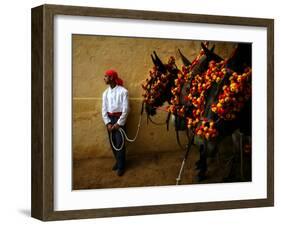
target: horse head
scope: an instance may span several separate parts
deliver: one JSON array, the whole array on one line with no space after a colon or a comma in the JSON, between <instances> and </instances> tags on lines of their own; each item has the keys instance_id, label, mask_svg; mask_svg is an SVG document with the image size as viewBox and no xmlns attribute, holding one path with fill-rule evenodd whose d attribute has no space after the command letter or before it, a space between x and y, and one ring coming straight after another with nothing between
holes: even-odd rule
<instances>
[{"instance_id":1,"label":"horse head","mask_svg":"<svg viewBox=\"0 0 281 226\"><path fill-rule=\"evenodd\" d=\"M202 104L204 96L199 96L205 88L202 84L203 79L202 75L208 68L210 62L217 62L223 59L216 54L214 52L215 45L209 50L206 43L201 43L202 48L198 56L190 63L183 54L179 51L182 61L184 65L183 66L180 74L175 81L175 87L172 91L173 96L171 100L171 105L169 109L175 116L181 118L184 122L184 126L186 126L181 129L186 129L187 124L185 119L191 118L194 114L198 114L195 111L198 106Z\"/></svg>"},{"instance_id":2,"label":"horse head","mask_svg":"<svg viewBox=\"0 0 281 226\"><path fill-rule=\"evenodd\" d=\"M197 110L201 119L196 125L195 134L204 139L201 140L214 141L213 143L215 143L226 136L231 134L243 124L248 125L247 121L251 121L249 112L250 106L249 102L251 99L251 49L250 45L238 44L238 45L230 59L222 61L216 63L212 61L206 71L202 76L204 79L204 84L206 84L208 88L204 94L203 105L197 109ZM241 119L246 117L247 118L246 122L241 124Z\"/></svg>"},{"instance_id":3,"label":"horse head","mask_svg":"<svg viewBox=\"0 0 281 226\"><path fill-rule=\"evenodd\" d=\"M156 114L156 109L161 106L167 101L169 102L171 98L171 90L174 85L173 81L177 76L179 70L178 69L175 62L175 57L171 56L165 65L158 56L155 50L151 56L154 66L149 72L149 76L145 82L142 86L145 91L143 95L144 99L145 108L147 115L152 116Z\"/></svg>"}]
</instances>

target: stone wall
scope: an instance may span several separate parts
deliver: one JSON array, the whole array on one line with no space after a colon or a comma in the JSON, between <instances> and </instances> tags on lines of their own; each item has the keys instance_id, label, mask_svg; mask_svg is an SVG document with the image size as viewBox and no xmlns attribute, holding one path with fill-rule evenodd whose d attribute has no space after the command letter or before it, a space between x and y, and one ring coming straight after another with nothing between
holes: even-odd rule
<instances>
[{"instance_id":1,"label":"stone wall","mask_svg":"<svg viewBox=\"0 0 281 226\"><path fill-rule=\"evenodd\" d=\"M151 38L134 38L102 36L73 35L72 43L73 47L73 157L77 159L96 157L111 156L111 150L109 144L106 130L101 117L101 97L103 92L107 87L104 83L103 79L105 70L113 68L117 70L120 76L124 81L124 86L129 90L129 96L130 112L127 122L127 129L129 137L133 137L137 128L142 98L142 92L141 83L147 78L149 69L153 66L151 61L150 54L155 50L164 63L173 55L179 68L182 64L177 50L180 49L191 62L196 57L200 49L200 41L159 39ZM167 132L164 125L158 126L146 122L146 117L144 116L142 122L139 136L136 142L128 145L127 149L130 154L141 154L145 152L154 152L177 151L179 148L176 142L175 133L173 127ZM230 56L235 46L235 43L215 42L210 42L210 46L216 44L215 52L224 58ZM154 118L156 122L164 122L168 113L159 111L156 117ZM186 141L185 134L181 134L181 138L183 145Z\"/></svg>"}]
</instances>

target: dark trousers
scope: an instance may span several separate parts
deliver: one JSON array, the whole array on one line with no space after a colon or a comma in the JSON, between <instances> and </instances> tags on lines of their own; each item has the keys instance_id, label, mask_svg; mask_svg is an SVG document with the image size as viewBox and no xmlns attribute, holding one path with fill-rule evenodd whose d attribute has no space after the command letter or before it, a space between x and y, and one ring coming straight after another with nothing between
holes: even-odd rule
<instances>
[{"instance_id":1,"label":"dark trousers","mask_svg":"<svg viewBox=\"0 0 281 226\"><path fill-rule=\"evenodd\" d=\"M110 143L114 156L116 160L117 165L117 169L121 170L125 169L126 156L126 152L125 145L123 147L120 151L116 151L113 147L111 143ZM122 143L122 138L121 134L119 130L112 130L112 139L114 146L118 149L121 147ZM113 125L118 121L119 117L113 116L109 116L112 125ZM121 128L125 130L125 128L124 126L120 126Z\"/></svg>"}]
</instances>

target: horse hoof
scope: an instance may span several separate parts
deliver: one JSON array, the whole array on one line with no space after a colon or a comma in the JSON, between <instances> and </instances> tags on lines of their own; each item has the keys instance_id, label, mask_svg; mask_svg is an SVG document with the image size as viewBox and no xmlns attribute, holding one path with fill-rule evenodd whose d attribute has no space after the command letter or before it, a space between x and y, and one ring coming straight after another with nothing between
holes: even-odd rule
<instances>
[{"instance_id":1,"label":"horse hoof","mask_svg":"<svg viewBox=\"0 0 281 226\"><path fill-rule=\"evenodd\" d=\"M234 181L229 177L225 177L224 179L223 177L223 182L227 183L232 182Z\"/></svg>"},{"instance_id":2,"label":"horse hoof","mask_svg":"<svg viewBox=\"0 0 281 226\"><path fill-rule=\"evenodd\" d=\"M199 182L201 182L205 180L206 179L208 178L204 175L205 176L197 176L198 183Z\"/></svg>"},{"instance_id":3,"label":"horse hoof","mask_svg":"<svg viewBox=\"0 0 281 226\"><path fill-rule=\"evenodd\" d=\"M201 171L200 171L197 176L198 183L199 182L200 182L206 179L207 177L205 172Z\"/></svg>"},{"instance_id":4,"label":"horse hoof","mask_svg":"<svg viewBox=\"0 0 281 226\"><path fill-rule=\"evenodd\" d=\"M203 162L199 160L195 163L195 168L196 170L205 171L207 170L207 166L206 163Z\"/></svg>"}]
</instances>

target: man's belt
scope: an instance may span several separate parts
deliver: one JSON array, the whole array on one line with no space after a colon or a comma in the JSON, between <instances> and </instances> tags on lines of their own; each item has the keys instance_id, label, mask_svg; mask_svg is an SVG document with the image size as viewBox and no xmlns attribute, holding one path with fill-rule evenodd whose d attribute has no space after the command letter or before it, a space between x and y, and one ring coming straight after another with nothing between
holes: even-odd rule
<instances>
[{"instance_id":1,"label":"man's belt","mask_svg":"<svg viewBox=\"0 0 281 226\"><path fill-rule=\"evenodd\" d=\"M120 117L122 114L122 112L107 112L109 116L111 116Z\"/></svg>"}]
</instances>

